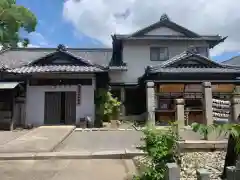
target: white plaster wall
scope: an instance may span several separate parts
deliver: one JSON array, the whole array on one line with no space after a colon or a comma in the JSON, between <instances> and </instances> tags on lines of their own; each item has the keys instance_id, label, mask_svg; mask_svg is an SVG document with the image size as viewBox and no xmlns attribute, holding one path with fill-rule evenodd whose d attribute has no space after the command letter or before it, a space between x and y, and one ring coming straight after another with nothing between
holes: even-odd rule
<instances>
[{"instance_id":1,"label":"white plaster wall","mask_svg":"<svg viewBox=\"0 0 240 180\"><path fill-rule=\"evenodd\" d=\"M145 34L148 35L184 35L182 33L178 32L166 27L162 27L155 29Z\"/></svg>"},{"instance_id":2,"label":"white plaster wall","mask_svg":"<svg viewBox=\"0 0 240 180\"><path fill-rule=\"evenodd\" d=\"M69 86L55 86L57 87L49 86L27 86L26 108L26 123L30 123L36 125L43 125L44 123L44 114L45 92L67 91L73 91L77 92L77 87L76 85L73 85ZM80 105L76 105L76 118L77 122L81 117L87 116L85 115L91 116L94 121L95 115L94 94L94 86L82 86L81 93L81 103Z\"/></svg>"},{"instance_id":3,"label":"white plaster wall","mask_svg":"<svg viewBox=\"0 0 240 180\"><path fill-rule=\"evenodd\" d=\"M150 47L154 46L167 47L168 47L169 51L169 56L170 58L179 54L186 50L191 46L197 46L208 47L207 43L203 41L157 41L153 42L141 41L126 41L123 45L123 62L127 62L128 70L129 71L121 72L111 72L109 73L111 81L111 82L116 83L137 83L139 77L143 75L145 71L145 68L149 65L157 65L161 63L161 61L151 61L150 58Z\"/></svg>"}]
</instances>

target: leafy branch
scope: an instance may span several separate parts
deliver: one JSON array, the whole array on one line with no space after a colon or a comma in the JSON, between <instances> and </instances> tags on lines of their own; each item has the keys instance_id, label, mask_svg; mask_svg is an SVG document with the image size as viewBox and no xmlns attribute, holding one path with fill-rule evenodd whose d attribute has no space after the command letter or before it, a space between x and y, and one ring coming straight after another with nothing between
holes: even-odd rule
<instances>
[{"instance_id":1,"label":"leafy branch","mask_svg":"<svg viewBox=\"0 0 240 180\"><path fill-rule=\"evenodd\" d=\"M1 0L0 3L0 44L4 47L16 47L19 42L21 42L25 47L29 42L29 40L20 36L20 30L23 30L28 33L33 32L34 32L37 24L37 20L35 15L28 9L22 6L16 5L16 0Z\"/></svg>"},{"instance_id":2,"label":"leafy branch","mask_svg":"<svg viewBox=\"0 0 240 180\"><path fill-rule=\"evenodd\" d=\"M193 123L191 126L194 132L197 132L201 134L205 140L206 140L209 134L214 132L216 133L218 137L222 135L226 136L227 135L231 135L234 139L236 143L235 149L236 153L240 154L240 124L218 124L206 125L197 123Z\"/></svg>"}]
</instances>

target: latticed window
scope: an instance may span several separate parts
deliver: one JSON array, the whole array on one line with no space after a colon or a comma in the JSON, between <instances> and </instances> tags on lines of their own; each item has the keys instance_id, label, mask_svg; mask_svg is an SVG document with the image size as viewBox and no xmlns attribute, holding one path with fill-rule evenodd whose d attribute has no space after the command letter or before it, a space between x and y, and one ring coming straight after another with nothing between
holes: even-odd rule
<instances>
[{"instance_id":1,"label":"latticed window","mask_svg":"<svg viewBox=\"0 0 240 180\"><path fill-rule=\"evenodd\" d=\"M153 61L164 61L169 59L169 55L168 48L166 47L151 47L150 50L150 60Z\"/></svg>"}]
</instances>

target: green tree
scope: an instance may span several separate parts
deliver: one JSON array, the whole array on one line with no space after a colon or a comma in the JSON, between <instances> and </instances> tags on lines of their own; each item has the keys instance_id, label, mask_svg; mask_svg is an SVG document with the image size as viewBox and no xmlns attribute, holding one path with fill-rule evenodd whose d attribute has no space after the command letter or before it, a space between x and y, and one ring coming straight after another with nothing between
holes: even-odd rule
<instances>
[{"instance_id":1,"label":"green tree","mask_svg":"<svg viewBox=\"0 0 240 180\"><path fill-rule=\"evenodd\" d=\"M9 47L17 47L18 42L22 43L23 46L27 46L29 42L29 40L20 36L20 30L23 30L27 32L27 33L34 32L37 24L37 20L35 15L28 9L22 6L16 4L16 0L0 0L0 43L4 48Z\"/></svg>"}]
</instances>

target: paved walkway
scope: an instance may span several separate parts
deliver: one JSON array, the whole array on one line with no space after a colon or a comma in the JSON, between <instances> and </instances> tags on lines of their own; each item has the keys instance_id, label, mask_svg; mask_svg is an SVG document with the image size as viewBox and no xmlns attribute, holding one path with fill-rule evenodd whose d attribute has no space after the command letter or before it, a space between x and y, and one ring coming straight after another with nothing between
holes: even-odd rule
<instances>
[{"instance_id":1,"label":"paved walkway","mask_svg":"<svg viewBox=\"0 0 240 180\"><path fill-rule=\"evenodd\" d=\"M74 130L74 126L42 126L26 133L17 138L3 144L0 144L0 153L6 152L7 153L11 153L15 152L19 153L24 152L48 152L50 151L64 139Z\"/></svg>"},{"instance_id":2,"label":"paved walkway","mask_svg":"<svg viewBox=\"0 0 240 180\"><path fill-rule=\"evenodd\" d=\"M29 132L29 130L22 130L20 131L0 131L0 146L5 144L20 137Z\"/></svg>"},{"instance_id":3,"label":"paved walkway","mask_svg":"<svg viewBox=\"0 0 240 180\"><path fill-rule=\"evenodd\" d=\"M28 160L6 161L0 161L0 170L1 180L62 180L123 180L126 176L127 170L123 160L106 160L102 159L100 160L37 160Z\"/></svg>"},{"instance_id":4,"label":"paved walkway","mask_svg":"<svg viewBox=\"0 0 240 180\"><path fill-rule=\"evenodd\" d=\"M61 145L60 144L56 150L57 151L69 151L67 152L74 151L88 151L92 152L96 151L117 150L121 150L126 148L132 150L130 149L135 149L135 146L141 144L140 140L142 133L141 131L96 131L88 132L74 131Z\"/></svg>"}]
</instances>

